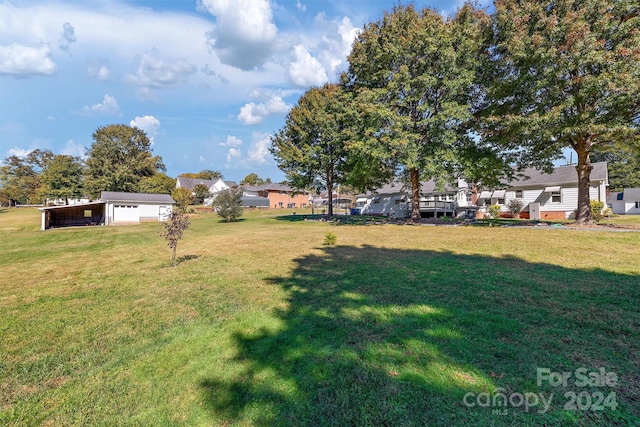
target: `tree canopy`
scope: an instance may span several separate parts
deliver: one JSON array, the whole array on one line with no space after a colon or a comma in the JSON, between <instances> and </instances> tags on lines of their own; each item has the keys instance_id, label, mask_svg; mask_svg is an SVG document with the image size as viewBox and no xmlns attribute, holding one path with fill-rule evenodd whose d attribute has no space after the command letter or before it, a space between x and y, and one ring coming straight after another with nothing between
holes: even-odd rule
<instances>
[{"instance_id":1,"label":"tree canopy","mask_svg":"<svg viewBox=\"0 0 640 427\"><path fill-rule=\"evenodd\" d=\"M0 167L0 190L2 195L14 203L40 202L44 196L42 192L42 174L54 158L54 154L49 150L36 149L31 151L25 157L13 155L7 156L4 160L4 165Z\"/></svg>"},{"instance_id":2,"label":"tree canopy","mask_svg":"<svg viewBox=\"0 0 640 427\"><path fill-rule=\"evenodd\" d=\"M285 172L288 181L294 188L303 189L326 190L331 196L336 184L350 184L361 188L378 184L389 174L381 161L376 164L377 168L372 167L372 163L367 163L372 157L366 153L358 150L354 144L354 119L357 114L348 94L344 92L340 85L327 83L324 86L307 90L287 116L284 127L272 137L271 151L280 169ZM328 215L333 215L332 203L328 204Z\"/></svg>"},{"instance_id":3,"label":"tree canopy","mask_svg":"<svg viewBox=\"0 0 640 427\"><path fill-rule=\"evenodd\" d=\"M441 177L458 173L465 163L461 159L467 148L473 146L469 141L470 135L464 125L472 120L472 99L481 44L482 23L488 19L485 14L466 4L453 18L445 18L435 10L427 9L418 12L413 5L394 7L393 12L386 12L381 20L368 24L355 40L349 59L349 71L343 78L346 89L355 93L360 110L368 117L364 136L367 143L383 157L393 159L410 178L413 201L412 218L419 218L420 180Z\"/></svg>"},{"instance_id":4,"label":"tree canopy","mask_svg":"<svg viewBox=\"0 0 640 427\"><path fill-rule=\"evenodd\" d=\"M83 182L83 167L79 158L67 155L55 155L44 170L41 177L42 185L41 193L46 197L53 199L64 199L66 205L69 198L79 198L84 195Z\"/></svg>"},{"instance_id":5,"label":"tree canopy","mask_svg":"<svg viewBox=\"0 0 640 427\"><path fill-rule=\"evenodd\" d=\"M85 179L85 191L92 196L97 196L102 191L140 192L140 183L143 178L152 176L159 172L165 172L165 167L160 156L153 156L150 141L144 131L138 128L119 124L99 127L93 135L93 144L87 151Z\"/></svg>"},{"instance_id":6,"label":"tree canopy","mask_svg":"<svg viewBox=\"0 0 640 427\"><path fill-rule=\"evenodd\" d=\"M204 170L197 173L180 173L179 177L189 178L200 179L212 180L223 179L223 175L220 171L208 170Z\"/></svg>"},{"instance_id":7,"label":"tree canopy","mask_svg":"<svg viewBox=\"0 0 640 427\"><path fill-rule=\"evenodd\" d=\"M484 137L499 144L511 161L521 166L551 167L551 161L560 157L563 148L570 147L577 152L578 200L577 223L592 222L589 198L589 184L592 167L590 157L594 147L619 142L626 144L639 139L640 97L640 18L637 0L562 0L501 0L496 2L494 21L494 43L489 52L494 74L488 92L483 133Z\"/></svg>"},{"instance_id":8,"label":"tree canopy","mask_svg":"<svg viewBox=\"0 0 640 427\"><path fill-rule=\"evenodd\" d=\"M260 185L265 184L271 183L271 179L269 178L264 179L260 177L255 173L251 173L247 175L246 175L244 179L240 182L240 184L244 184L256 186Z\"/></svg>"}]
</instances>

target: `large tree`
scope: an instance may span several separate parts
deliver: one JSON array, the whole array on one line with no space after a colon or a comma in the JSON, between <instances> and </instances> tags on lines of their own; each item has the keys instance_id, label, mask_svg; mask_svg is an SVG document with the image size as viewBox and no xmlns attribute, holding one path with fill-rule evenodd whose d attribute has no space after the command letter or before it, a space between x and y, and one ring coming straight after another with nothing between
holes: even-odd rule
<instances>
[{"instance_id":1,"label":"large tree","mask_svg":"<svg viewBox=\"0 0 640 427\"><path fill-rule=\"evenodd\" d=\"M150 141L144 131L138 128L119 124L99 127L93 135L93 144L87 151L85 179L85 189L90 196L97 196L102 191L112 191L135 192L140 191L140 183L143 178L152 176L159 172L165 171L165 167L160 156L153 156Z\"/></svg>"},{"instance_id":2,"label":"large tree","mask_svg":"<svg viewBox=\"0 0 640 427\"><path fill-rule=\"evenodd\" d=\"M498 143L518 166L530 165L550 168L552 160L560 157L562 149L570 147L577 152L578 202L576 223L592 223L589 195L591 164L590 155L594 147L618 142L625 144L639 139L638 123L640 115L640 23L638 0L497 0L495 14L495 43L487 52L496 66L492 84L486 99L489 103L486 125L483 131L485 137Z\"/></svg>"},{"instance_id":3,"label":"large tree","mask_svg":"<svg viewBox=\"0 0 640 427\"><path fill-rule=\"evenodd\" d=\"M24 203L38 201L43 197L41 190L42 184L42 174L46 169L54 157L53 153L49 150L36 149L31 151L25 156L10 155L5 158L2 167L0 167L0 185L3 196L14 202Z\"/></svg>"},{"instance_id":4,"label":"large tree","mask_svg":"<svg viewBox=\"0 0 640 427\"><path fill-rule=\"evenodd\" d=\"M608 165L608 177L609 185L608 189L612 191L623 191L624 188L640 188L640 150L632 146L625 141L625 143L601 145L595 147L591 155L591 161L595 162L606 161Z\"/></svg>"},{"instance_id":5,"label":"large tree","mask_svg":"<svg viewBox=\"0 0 640 427\"><path fill-rule=\"evenodd\" d=\"M323 86L309 89L299 100L297 105L287 115L285 126L272 137L271 151L280 169L284 171L288 181L294 187L300 189L326 190L329 195L328 214L333 215L332 195L336 184L349 184L362 188L379 184L380 178L389 174L383 163L379 163L377 169L365 161L369 159L368 155L354 147L354 127L357 123L357 115L347 93L338 84L328 83ZM376 169L377 174L369 173L361 175L360 170L366 168L368 173Z\"/></svg>"},{"instance_id":6,"label":"large tree","mask_svg":"<svg viewBox=\"0 0 640 427\"><path fill-rule=\"evenodd\" d=\"M366 25L355 41L349 59L349 69L344 81L347 89L356 93L362 114L370 118L365 136L370 143L371 150L378 146L378 154L394 159L409 177L412 190L412 218L419 218L420 180L438 178L459 172L464 165L461 154L474 145L465 124L472 118L472 99L481 43L482 23L487 20L487 15L467 4L452 18L446 18L433 9L416 10L413 5L394 7L393 12L386 12L381 20Z\"/></svg>"},{"instance_id":7,"label":"large tree","mask_svg":"<svg viewBox=\"0 0 640 427\"><path fill-rule=\"evenodd\" d=\"M64 199L67 205L69 198L79 198L84 195L83 188L83 166L79 158L68 155L55 155L43 172L41 177L42 185L41 192L45 197L55 199Z\"/></svg>"}]
</instances>

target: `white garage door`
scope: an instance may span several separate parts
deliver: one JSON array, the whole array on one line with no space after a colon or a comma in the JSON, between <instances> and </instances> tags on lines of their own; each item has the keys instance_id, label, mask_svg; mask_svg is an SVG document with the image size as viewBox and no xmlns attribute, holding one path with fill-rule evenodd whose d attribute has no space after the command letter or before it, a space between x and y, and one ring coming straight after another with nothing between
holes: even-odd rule
<instances>
[{"instance_id":1,"label":"white garage door","mask_svg":"<svg viewBox=\"0 0 640 427\"><path fill-rule=\"evenodd\" d=\"M139 222L139 214L137 205L114 205L114 215L113 213L114 222Z\"/></svg>"}]
</instances>

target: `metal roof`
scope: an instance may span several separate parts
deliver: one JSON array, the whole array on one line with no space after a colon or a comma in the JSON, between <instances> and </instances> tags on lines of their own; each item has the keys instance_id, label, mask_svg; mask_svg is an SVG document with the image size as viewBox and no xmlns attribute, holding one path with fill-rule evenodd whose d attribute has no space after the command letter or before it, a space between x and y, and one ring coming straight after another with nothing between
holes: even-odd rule
<instances>
[{"instance_id":1,"label":"metal roof","mask_svg":"<svg viewBox=\"0 0 640 427\"><path fill-rule=\"evenodd\" d=\"M640 188L625 188L623 191L623 197L622 199L626 201L640 201Z\"/></svg>"},{"instance_id":2,"label":"metal roof","mask_svg":"<svg viewBox=\"0 0 640 427\"><path fill-rule=\"evenodd\" d=\"M174 204L175 202L170 195L166 194L137 193L101 191L101 200L105 202L132 202L151 203Z\"/></svg>"},{"instance_id":3,"label":"metal roof","mask_svg":"<svg viewBox=\"0 0 640 427\"><path fill-rule=\"evenodd\" d=\"M41 211L48 210L67 209L77 207L84 207L96 205L105 204L105 202L103 201L94 201L92 202L79 203L68 205L62 205L50 206L38 208Z\"/></svg>"}]
</instances>

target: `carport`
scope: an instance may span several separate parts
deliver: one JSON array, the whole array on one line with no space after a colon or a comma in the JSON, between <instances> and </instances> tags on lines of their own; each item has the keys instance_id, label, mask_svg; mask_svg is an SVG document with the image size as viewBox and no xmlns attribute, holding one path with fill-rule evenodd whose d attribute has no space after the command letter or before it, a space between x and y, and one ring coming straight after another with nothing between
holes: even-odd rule
<instances>
[{"instance_id":1,"label":"carport","mask_svg":"<svg viewBox=\"0 0 640 427\"><path fill-rule=\"evenodd\" d=\"M89 226L104 225L105 219L105 202L100 201L85 203L73 205L54 206L39 208L42 213L41 229L45 230L53 228L80 226Z\"/></svg>"}]
</instances>

